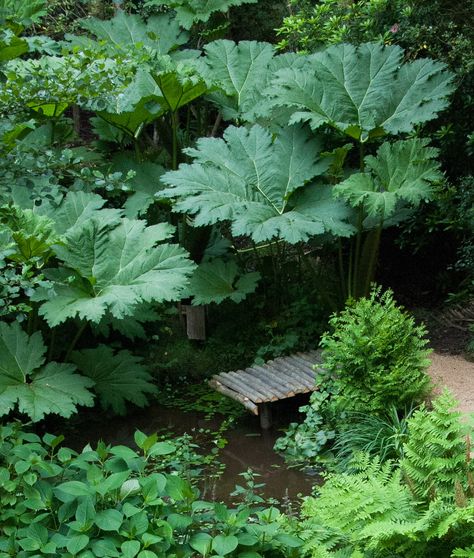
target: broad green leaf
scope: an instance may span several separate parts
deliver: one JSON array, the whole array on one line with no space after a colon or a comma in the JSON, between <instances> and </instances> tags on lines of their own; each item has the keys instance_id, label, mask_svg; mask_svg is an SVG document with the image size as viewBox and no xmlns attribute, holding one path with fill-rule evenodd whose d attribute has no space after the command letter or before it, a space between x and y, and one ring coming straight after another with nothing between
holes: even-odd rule
<instances>
[{"instance_id":1,"label":"broad green leaf","mask_svg":"<svg viewBox=\"0 0 474 558\"><path fill-rule=\"evenodd\" d=\"M9 392L18 392L18 407L21 412L26 414L35 422L42 420L45 414L53 413L68 418L77 411L77 405L93 406L93 397L88 389L93 385L90 380L75 373L75 366L51 362L35 375L30 383L21 386L9 388Z\"/></svg>"},{"instance_id":2,"label":"broad green leaf","mask_svg":"<svg viewBox=\"0 0 474 558\"><path fill-rule=\"evenodd\" d=\"M174 9L176 13L176 18L180 25L186 29L190 29L195 23L208 21L213 12L219 12L226 13L232 6L239 6L245 4L253 4L259 0L146 0L145 6L149 7L154 6L165 6Z\"/></svg>"},{"instance_id":3,"label":"broad green leaf","mask_svg":"<svg viewBox=\"0 0 474 558\"><path fill-rule=\"evenodd\" d=\"M18 323L8 324L0 321L0 414L6 414L17 405L20 412L25 413L35 422L43 419L45 414L54 413L67 417L74 413L77 405L92 405L93 400L92 394L86 389L92 385L92 381L74 373L75 367L69 364L61 364L53 362L44 365L46 348L39 332L30 337L22 331Z\"/></svg>"},{"instance_id":4,"label":"broad green leaf","mask_svg":"<svg viewBox=\"0 0 474 558\"><path fill-rule=\"evenodd\" d=\"M213 538L212 545L212 549L218 554L223 556L229 554L234 551L237 547L239 543L238 538L233 535L218 535Z\"/></svg>"},{"instance_id":5,"label":"broad green leaf","mask_svg":"<svg viewBox=\"0 0 474 558\"><path fill-rule=\"evenodd\" d=\"M74 497L91 496L95 495L95 490L89 485L83 482L79 481L67 481L57 486L58 490Z\"/></svg>"},{"instance_id":6,"label":"broad green leaf","mask_svg":"<svg viewBox=\"0 0 474 558\"><path fill-rule=\"evenodd\" d=\"M117 510L113 509L106 509L98 512L95 518L95 523L101 530L106 531L118 531L122 524L124 518L122 513Z\"/></svg>"},{"instance_id":7,"label":"broad green leaf","mask_svg":"<svg viewBox=\"0 0 474 558\"><path fill-rule=\"evenodd\" d=\"M133 558L137 555L139 551L141 546L139 541L127 541L123 543L122 542L121 549L123 554L123 558Z\"/></svg>"},{"instance_id":8,"label":"broad green leaf","mask_svg":"<svg viewBox=\"0 0 474 558\"><path fill-rule=\"evenodd\" d=\"M369 216L382 221L392 216L396 210L399 200L416 207L423 200L428 200L432 198L433 194L431 183L442 179L440 164L435 160L438 150L427 146L429 141L422 139L411 139L392 143L384 143L378 150L376 156L366 156L365 161L365 168L367 172L354 174L334 187L335 195L342 197L354 207L363 206Z\"/></svg>"},{"instance_id":9,"label":"broad green leaf","mask_svg":"<svg viewBox=\"0 0 474 558\"><path fill-rule=\"evenodd\" d=\"M49 277L55 282L54 293L38 292L36 299L46 300L40 309L41 313L52 327L70 318L78 317L98 324L107 313L118 319L133 315L137 305L144 302L159 302L178 299L194 266L183 249L173 244L156 244L171 235L174 228L167 224L160 224L147 227L143 221L122 219L118 225L101 221L99 212L97 216L90 219L80 227L75 227L65 235L66 246L56 247L56 255L63 261L64 269L59 273L50 272Z\"/></svg>"},{"instance_id":10,"label":"broad green leaf","mask_svg":"<svg viewBox=\"0 0 474 558\"><path fill-rule=\"evenodd\" d=\"M176 445L170 442L163 441L161 442L157 442L152 445L147 453L150 456L154 457L166 455L176 452L177 448Z\"/></svg>"},{"instance_id":11,"label":"broad green leaf","mask_svg":"<svg viewBox=\"0 0 474 558\"><path fill-rule=\"evenodd\" d=\"M322 220L315 211L303 214L292 207L294 192L304 187L311 179L324 173L330 164L328 159L319 159L320 143L304 127L296 126L281 130L276 138L257 124L250 129L229 127L224 134L224 139L204 138L198 140L196 149L188 149L187 154L195 158L193 165L181 165L178 171L169 172L163 176L162 181L171 187L163 191L159 195L177 199L173 210L193 214L195 226L214 224L220 221L231 221L233 235L249 235L256 243L277 238L293 243L306 239L315 233L315 227L320 233Z\"/></svg>"},{"instance_id":12,"label":"broad green leaf","mask_svg":"<svg viewBox=\"0 0 474 558\"><path fill-rule=\"evenodd\" d=\"M101 41L105 41L106 47L120 50L128 49L132 46L138 48L147 47L161 54L166 54L187 42L188 34L181 29L177 21L169 13L150 17L145 23L139 15L131 15L121 10L111 20L103 20L95 18L89 18L82 21L80 25Z\"/></svg>"},{"instance_id":13,"label":"broad green leaf","mask_svg":"<svg viewBox=\"0 0 474 558\"><path fill-rule=\"evenodd\" d=\"M200 554L203 556L207 556L212 546L212 537L207 533L197 533L192 536L190 540L190 546Z\"/></svg>"},{"instance_id":14,"label":"broad green leaf","mask_svg":"<svg viewBox=\"0 0 474 558\"><path fill-rule=\"evenodd\" d=\"M37 332L30 337L24 332L16 321L10 325L4 322L0 322L0 390L2 391L12 384L18 384L26 382L27 378L37 369L41 367L45 361L46 347L43 342L41 333Z\"/></svg>"},{"instance_id":15,"label":"broad green leaf","mask_svg":"<svg viewBox=\"0 0 474 558\"><path fill-rule=\"evenodd\" d=\"M91 545L92 550L95 556L99 558L118 558L123 556L111 538L105 538L103 539L95 540Z\"/></svg>"},{"instance_id":16,"label":"broad green leaf","mask_svg":"<svg viewBox=\"0 0 474 558\"><path fill-rule=\"evenodd\" d=\"M34 22L38 22L47 12L47 0L0 0L0 21L8 20L25 25L29 25Z\"/></svg>"},{"instance_id":17,"label":"broad green leaf","mask_svg":"<svg viewBox=\"0 0 474 558\"><path fill-rule=\"evenodd\" d=\"M147 403L147 394L156 393L156 389L152 382L152 377L141 363L141 359L133 355L128 350L122 350L115 354L112 348L101 344L98 348L87 349L73 353L72 360L82 373L94 381L94 391L98 394L101 405L105 409L111 408L115 413L125 414L126 410L125 402L130 402L143 408Z\"/></svg>"},{"instance_id":18,"label":"broad green leaf","mask_svg":"<svg viewBox=\"0 0 474 558\"><path fill-rule=\"evenodd\" d=\"M58 234L63 234L67 232L71 232L75 227L79 228L93 217L99 215L102 222L118 222L123 211L116 209L101 209L107 200L97 194L82 192L69 192L58 207L48 203L43 203L38 211L55 222L55 229ZM100 214L96 212L100 210Z\"/></svg>"},{"instance_id":19,"label":"broad green leaf","mask_svg":"<svg viewBox=\"0 0 474 558\"><path fill-rule=\"evenodd\" d=\"M132 104L127 101L128 105L124 109L132 112L115 112L97 111L98 118L108 125L125 134L134 138L139 136L144 126L154 121L157 117L161 115L160 109L156 112L150 112L147 108L146 102L141 103L139 102L135 105L132 111ZM96 122L96 130L101 130L100 125ZM121 110L121 108L111 107L111 109ZM114 138L115 142L118 138Z\"/></svg>"},{"instance_id":20,"label":"broad green leaf","mask_svg":"<svg viewBox=\"0 0 474 558\"><path fill-rule=\"evenodd\" d=\"M73 555L76 555L88 545L89 541L89 537L84 534L80 535L74 535L70 537L66 547L68 551Z\"/></svg>"},{"instance_id":21,"label":"broad green leaf","mask_svg":"<svg viewBox=\"0 0 474 558\"><path fill-rule=\"evenodd\" d=\"M229 299L237 303L245 299L247 295L254 292L261 275L257 272L253 272L240 274L237 263L233 260L226 262L219 259L214 259L200 264L193 274L188 288L189 292L193 297L193 304L199 305L204 304L208 304L212 302L219 303L226 299Z\"/></svg>"},{"instance_id":22,"label":"broad green leaf","mask_svg":"<svg viewBox=\"0 0 474 558\"><path fill-rule=\"evenodd\" d=\"M135 109L145 109L156 117L167 112L175 113L180 108L206 93L208 89L208 84L205 77L195 64L190 61L179 62L175 63L166 56L156 63L156 68L150 71L139 70L134 80L123 93L118 102L116 112L130 112Z\"/></svg>"},{"instance_id":23,"label":"broad green leaf","mask_svg":"<svg viewBox=\"0 0 474 558\"><path fill-rule=\"evenodd\" d=\"M256 120L256 113L263 114L266 107L262 93L270 79L274 77L276 71L284 67L289 67L298 56L293 54L277 55L272 44L254 41L242 41L238 43L227 40L219 40L208 44L205 48L206 57L205 61L209 71L209 75L219 88L219 90L209 93L208 98L220 107L224 120L235 120L239 119L251 122Z\"/></svg>"},{"instance_id":24,"label":"broad green leaf","mask_svg":"<svg viewBox=\"0 0 474 558\"><path fill-rule=\"evenodd\" d=\"M60 236L56 233L54 223L50 218L36 214L32 209L21 209L15 206L11 207L0 207L0 231L7 231L11 237L11 242L7 247L9 251L8 258L15 261L23 263L27 263L33 260L38 260L43 264L48 260L52 253L52 246L61 241Z\"/></svg>"},{"instance_id":25,"label":"broad green leaf","mask_svg":"<svg viewBox=\"0 0 474 558\"><path fill-rule=\"evenodd\" d=\"M308 121L314 130L327 124L360 141L364 141L387 133L394 134L412 131L416 125L432 119L448 105L447 97L454 90L453 76L442 63L426 59L421 59L404 63L402 49L397 46L385 46L374 42L357 46L342 44L330 47L318 53L301 58L293 67L280 70L267 89L267 94L272 105L290 107L295 111L289 122Z\"/></svg>"}]
</instances>

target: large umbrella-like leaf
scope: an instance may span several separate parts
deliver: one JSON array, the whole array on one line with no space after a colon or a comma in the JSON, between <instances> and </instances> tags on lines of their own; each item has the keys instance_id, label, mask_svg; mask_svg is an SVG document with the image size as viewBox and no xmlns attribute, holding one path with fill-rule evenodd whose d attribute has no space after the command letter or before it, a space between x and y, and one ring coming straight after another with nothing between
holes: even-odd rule
<instances>
[{"instance_id":1,"label":"large umbrella-like leaf","mask_svg":"<svg viewBox=\"0 0 474 558\"><path fill-rule=\"evenodd\" d=\"M55 247L57 257L63 262L63 267L57 270L49 270L48 275L54 283L54 293L41 291L35 297L43 302L39 312L46 318L50 326L58 325L67 319L78 317L98 324L108 312L114 317L120 319L134 314L137 305L144 302L161 302L179 299L181 291L187 285L187 279L195 266L187 257L185 250L175 244L157 244L172 235L173 227L165 223L147 227L143 221L122 219L118 223L102 220L99 212L80 227L75 227L65 235L65 246Z\"/></svg>"},{"instance_id":2,"label":"large umbrella-like leaf","mask_svg":"<svg viewBox=\"0 0 474 558\"><path fill-rule=\"evenodd\" d=\"M75 373L75 365L52 362L45 364L46 347L39 332L30 337L23 331L18 323L8 324L0 322L0 415L6 414L12 410L18 405L18 409L30 417L35 422L43 419L46 414L54 413L66 417L71 416L76 410L77 405L91 406L93 402L93 395L87 390L94 384L91 380Z\"/></svg>"},{"instance_id":3,"label":"large umbrella-like leaf","mask_svg":"<svg viewBox=\"0 0 474 558\"><path fill-rule=\"evenodd\" d=\"M141 363L141 359L124 350L114 353L113 349L103 344L95 348L79 351L72 353L72 359L82 373L94 381L94 390L98 395L100 403L105 410L111 408L116 414L125 414L126 410L125 402L130 402L143 408L147 403L146 394L156 393L156 388L152 383L152 377Z\"/></svg>"},{"instance_id":4,"label":"large umbrella-like leaf","mask_svg":"<svg viewBox=\"0 0 474 558\"><path fill-rule=\"evenodd\" d=\"M269 101L275 106L285 106L295 110L290 122L308 121L313 129L329 125L360 141L388 133L393 134L412 131L416 125L431 120L448 105L448 95L454 90L453 76L443 63L427 59L419 59L412 62L404 62L404 51L397 46L384 46L377 43L369 43L358 46L344 44L333 46L315 54L303 57L291 67L279 71L267 90Z\"/></svg>"},{"instance_id":5,"label":"large umbrella-like leaf","mask_svg":"<svg viewBox=\"0 0 474 558\"><path fill-rule=\"evenodd\" d=\"M423 200L430 200L433 195L432 183L441 180L443 176L440 170L440 164L435 159L438 153L437 149L428 147L428 141L423 139L411 139L392 143L384 143L379 149L376 156L366 156L365 161L365 168L367 172L354 174L334 187L335 194L346 200L354 207L363 206L368 217L383 221L389 218L394 214L399 202L405 202L415 207Z\"/></svg>"},{"instance_id":6,"label":"large umbrella-like leaf","mask_svg":"<svg viewBox=\"0 0 474 558\"><path fill-rule=\"evenodd\" d=\"M227 128L223 139L205 138L198 140L196 149L188 149L187 153L195 159L193 165L181 165L178 171L167 172L161 180L171 187L159 193L161 197L177 198L173 210L193 214L196 226L213 224L220 221L231 221L233 235L248 235L256 242L278 238L295 243L326 231L333 231L332 224L338 222L344 204L327 196L328 191L325 187L311 184L305 187L312 192L311 203L305 206L305 198L300 199L294 194L314 178L323 174L329 165L329 160L320 157L321 146L319 141L307 130L297 125L280 131L275 137L259 125L254 125L251 129L232 127ZM324 210L325 218L319 213L317 195L325 192Z\"/></svg>"},{"instance_id":7,"label":"large umbrella-like leaf","mask_svg":"<svg viewBox=\"0 0 474 558\"><path fill-rule=\"evenodd\" d=\"M145 22L140 16L128 14L124 11L118 11L114 18L107 20L103 20L95 18L89 18L82 21L81 26L101 41L105 42L106 48L110 50L115 49L121 50L128 49L133 46L138 48L147 47L161 54L166 54L187 42L189 34L181 29L176 19L170 14L163 14L151 17Z\"/></svg>"},{"instance_id":8,"label":"large umbrella-like leaf","mask_svg":"<svg viewBox=\"0 0 474 558\"><path fill-rule=\"evenodd\" d=\"M211 77L218 87L216 91L211 92L207 97L220 107L224 120L243 120L251 122L256 120L256 115L266 115L271 106L263 95L263 91L270 80L280 68L290 67L297 58L297 54L289 54L277 55L274 46L268 43L253 41L242 41L238 44L229 40L219 40L208 44L205 48L206 56L205 60Z\"/></svg>"}]
</instances>

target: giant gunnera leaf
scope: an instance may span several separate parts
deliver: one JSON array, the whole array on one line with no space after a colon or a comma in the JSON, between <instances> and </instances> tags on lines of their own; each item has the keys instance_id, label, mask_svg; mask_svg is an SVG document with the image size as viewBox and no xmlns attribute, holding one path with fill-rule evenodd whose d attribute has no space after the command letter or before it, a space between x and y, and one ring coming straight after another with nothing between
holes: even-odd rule
<instances>
[{"instance_id":1,"label":"giant gunnera leaf","mask_svg":"<svg viewBox=\"0 0 474 558\"><path fill-rule=\"evenodd\" d=\"M51 362L45 364L46 347L39 332L29 336L23 331L18 323L8 324L0 321L0 415L5 415L16 407L20 412L25 414L34 422L42 420L46 414L54 413L67 418L75 412L77 405L93 406L93 396L88 390L93 384L92 380L76 374L74 365Z\"/></svg>"},{"instance_id":2,"label":"giant gunnera leaf","mask_svg":"<svg viewBox=\"0 0 474 558\"><path fill-rule=\"evenodd\" d=\"M270 105L294 108L290 122L308 121L313 129L329 125L360 141L390 133L411 132L416 125L432 119L448 105L447 97L454 89L453 76L443 63L427 59L420 59L410 62L404 62L404 52L399 46L385 46L374 42L357 46L342 44L330 47L318 53L303 57L291 67L280 70L268 88L267 93Z\"/></svg>"},{"instance_id":3,"label":"giant gunnera leaf","mask_svg":"<svg viewBox=\"0 0 474 558\"><path fill-rule=\"evenodd\" d=\"M145 221L124 219L113 221L102 220L100 211L80 226L74 227L64 235L65 245L55 247L56 256L63 262L62 268L46 271L47 275L54 284L53 292L38 292L36 300L45 301L40 308L40 314L45 317L50 326L55 326L70 318L78 318L97 323L107 314L119 319L133 315L138 304L145 302L161 302L179 299L181 291L185 287L194 267L185 250L174 244L157 244L172 235L174 228L166 223L146 227Z\"/></svg>"},{"instance_id":4,"label":"giant gunnera leaf","mask_svg":"<svg viewBox=\"0 0 474 558\"><path fill-rule=\"evenodd\" d=\"M206 22L214 12L227 12L231 7L246 4L253 4L259 0L147 0L144 6L164 6L169 7L175 10L177 19L181 26L186 29L190 29L194 23L202 22Z\"/></svg>"},{"instance_id":5,"label":"giant gunnera leaf","mask_svg":"<svg viewBox=\"0 0 474 558\"><path fill-rule=\"evenodd\" d=\"M267 115L269 104L264 98L263 91L270 80L280 68L290 67L294 61L298 58L296 54L285 54L277 55L274 46L268 43L253 41L242 41L238 43L228 40L217 40L206 45L205 50L206 55L205 60L210 76L219 88L208 94L209 99L220 107L224 120L243 120L251 122L255 121L257 115Z\"/></svg>"},{"instance_id":6,"label":"giant gunnera leaf","mask_svg":"<svg viewBox=\"0 0 474 558\"><path fill-rule=\"evenodd\" d=\"M385 143L378 149L376 157L371 155L365 158L365 166L366 172L353 174L348 178L334 187L335 195L345 199L352 207L363 206L368 217L374 218L380 222L391 217L394 213L399 202L404 202L416 207L423 200L428 200L432 198L433 194L431 183L442 179L439 162L435 160L439 150L427 146L428 141L423 139L411 139L392 143Z\"/></svg>"},{"instance_id":7,"label":"giant gunnera leaf","mask_svg":"<svg viewBox=\"0 0 474 558\"><path fill-rule=\"evenodd\" d=\"M156 394L156 388L152 383L152 377L141 363L141 359L124 350L114 353L113 349L104 345L100 345L96 348L73 352L72 360L81 372L93 380L94 390L98 395L101 405L106 410L110 408L117 414L125 414L126 410L125 402L130 402L140 407L147 406L147 394Z\"/></svg>"},{"instance_id":8,"label":"giant gunnera leaf","mask_svg":"<svg viewBox=\"0 0 474 558\"><path fill-rule=\"evenodd\" d=\"M227 299L237 303L243 300L256 289L260 276L259 272L240 273L237 262L233 260L227 261L220 259L211 259L213 260L201 263L195 271L191 279L189 287L189 294L193 296L193 304L198 305L213 303L220 303Z\"/></svg>"},{"instance_id":9,"label":"giant gunnera leaf","mask_svg":"<svg viewBox=\"0 0 474 558\"><path fill-rule=\"evenodd\" d=\"M329 160L320 157L321 146L319 140L301 126L293 126L280 131L275 137L258 124L249 129L242 127L228 127L222 139L212 138L201 138L197 143L197 147L186 151L194 160L193 164L182 164L177 171L167 172L161 180L170 187L160 192L160 197L176 198L173 210L193 215L195 226L209 225L222 221L231 221L234 236L247 235L257 242L278 238L294 243L307 240L311 236L329 231L339 235L351 234L351 228L343 221L347 216L343 203L333 199L326 186L306 183L325 172L329 165Z\"/></svg>"},{"instance_id":10,"label":"giant gunnera leaf","mask_svg":"<svg viewBox=\"0 0 474 558\"><path fill-rule=\"evenodd\" d=\"M140 48L146 47L161 54L166 54L187 42L189 34L181 30L177 21L169 14L162 14L150 17L146 22L138 15L128 14L124 11L120 10L111 20L103 20L95 18L82 19L81 26L100 40L105 42L105 46L109 49L125 50L131 47Z\"/></svg>"}]
</instances>

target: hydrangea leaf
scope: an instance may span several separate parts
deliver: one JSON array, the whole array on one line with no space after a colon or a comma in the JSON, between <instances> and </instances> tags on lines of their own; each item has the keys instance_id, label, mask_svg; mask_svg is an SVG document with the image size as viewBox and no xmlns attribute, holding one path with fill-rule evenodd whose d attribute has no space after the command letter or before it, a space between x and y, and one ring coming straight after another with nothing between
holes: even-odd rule
<instances>
[{"instance_id":1,"label":"hydrangea leaf","mask_svg":"<svg viewBox=\"0 0 474 558\"><path fill-rule=\"evenodd\" d=\"M19 411L26 414L35 422L43 419L46 414L54 413L67 418L76 411L76 405L92 406L93 402L93 396L87 388L92 387L93 381L76 374L74 365L51 362L44 366L46 349L39 331L30 337L21 329L18 323L8 324L0 321L0 415L5 414L14 409L17 404Z\"/></svg>"},{"instance_id":2,"label":"hydrangea leaf","mask_svg":"<svg viewBox=\"0 0 474 558\"><path fill-rule=\"evenodd\" d=\"M190 29L192 25L198 22L206 22L214 12L220 12L224 13L234 6L239 6L243 4L250 4L255 3L259 0L147 0L144 6L164 6L169 7L175 10L177 19L181 26L186 29Z\"/></svg>"},{"instance_id":3,"label":"hydrangea leaf","mask_svg":"<svg viewBox=\"0 0 474 558\"><path fill-rule=\"evenodd\" d=\"M335 186L335 194L349 202L354 207L363 205L368 216L378 218L383 220L392 216L396 210L399 200L416 207L422 200L430 200L433 195L432 183L441 180L443 176L440 170L440 164L435 159L438 153L437 149L428 147L428 141L424 139L412 139L393 143L384 143L378 150L376 156L367 156L364 161L367 172L354 174L342 182Z\"/></svg>"},{"instance_id":4,"label":"hydrangea leaf","mask_svg":"<svg viewBox=\"0 0 474 558\"><path fill-rule=\"evenodd\" d=\"M128 14L124 11L120 10L111 20L103 20L95 18L89 18L82 21L81 26L107 45L107 47L121 50L132 47L148 47L161 54L167 54L171 51L186 43L188 39L188 34L180 28L178 21L170 14L163 14L151 17L145 22L140 16Z\"/></svg>"},{"instance_id":5,"label":"hydrangea leaf","mask_svg":"<svg viewBox=\"0 0 474 558\"><path fill-rule=\"evenodd\" d=\"M125 414L126 410L125 402L130 402L140 407L147 406L147 394L156 394L156 388L152 383L152 377L141 363L141 359L124 350L114 353L113 349L105 345L101 345L96 348L74 352L72 356L73 361L81 372L94 381L94 390L98 395L101 404L104 409L111 409L118 414Z\"/></svg>"},{"instance_id":6,"label":"hydrangea leaf","mask_svg":"<svg viewBox=\"0 0 474 558\"><path fill-rule=\"evenodd\" d=\"M384 46L377 43L368 43L358 46L343 44L333 46L315 54L303 57L291 67L279 71L267 90L270 105L292 107L295 111L290 122L308 121L314 130L326 123L356 139L363 141L386 133L395 134L412 131L416 125L431 120L448 105L447 97L454 90L453 76L442 63L427 59L422 59L403 63L404 50L397 46Z\"/></svg>"},{"instance_id":7,"label":"hydrangea leaf","mask_svg":"<svg viewBox=\"0 0 474 558\"><path fill-rule=\"evenodd\" d=\"M63 263L64 270L47 275L54 281L54 294L42 292L38 296L40 300L46 300L39 310L51 326L58 325L67 319L76 317L98 323L107 312L118 319L133 315L136 305L145 302L160 302L178 299L194 266L183 249L175 244L157 244L170 236L175 229L166 223L147 227L143 221L122 219L119 224L101 221L99 214L65 235L65 246L56 247L56 254Z\"/></svg>"},{"instance_id":8,"label":"hydrangea leaf","mask_svg":"<svg viewBox=\"0 0 474 558\"><path fill-rule=\"evenodd\" d=\"M193 304L197 305L213 303L220 303L225 300L229 299L237 303L245 299L247 295L253 293L257 286L260 276L259 272L252 272L243 274L239 273L239 269L237 264L234 260L226 261L219 259L213 259L213 260L201 263L195 271L192 277L188 288L189 294L193 296Z\"/></svg>"},{"instance_id":9,"label":"hydrangea leaf","mask_svg":"<svg viewBox=\"0 0 474 558\"><path fill-rule=\"evenodd\" d=\"M275 138L258 124L249 129L233 127L226 128L223 139L205 138L198 140L196 149L188 149L187 154L195 158L193 165L181 165L177 171L168 172L161 180L170 187L159 194L164 197L177 198L173 210L193 214L195 226L208 225L221 221L231 221L233 235L249 235L256 243L276 237L294 243L314 234L314 218L292 210L293 193L315 177L324 173L329 165L329 160L319 158L320 142L306 130L298 125L282 130Z\"/></svg>"},{"instance_id":10,"label":"hydrangea leaf","mask_svg":"<svg viewBox=\"0 0 474 558\"><path fill-rule=\"evenodd\" d=\"M242 41L238 44L229 40L219 40L208 44L205 48L206 56L205 60L210 75L219 88L217 91L211 92L208 96L213 102L219 106L225 120L235 120L239 119L251 122L256 120L256 113L264 113L264 106L260 106L264 98L262 92L276 71L284 67L289 67L298 56L293 54L276 55L273 45L264 42L250 41Z\"/></svg>"}]
</instances>

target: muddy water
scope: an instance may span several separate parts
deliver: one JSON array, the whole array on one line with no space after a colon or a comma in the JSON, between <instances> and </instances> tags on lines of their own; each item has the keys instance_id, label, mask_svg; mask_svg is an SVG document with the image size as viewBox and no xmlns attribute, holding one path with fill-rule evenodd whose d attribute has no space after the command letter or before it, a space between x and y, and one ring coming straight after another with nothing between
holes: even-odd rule
<instances>
[{"instance_id":1,"label":"muddy water","mask_svg":"<svg viewBox=\"0 0 474 558\"><path fill-rule=\"evenodd\" d=\"M269 431L262 431L259 426L258 418L247 414L224 434L229 443L220 452L220 461L225 464L225 472L207 498L228 499L236 484L242 484L243 479L238 475L250 468L260 475L256 481L266 484L263 492L266 497L294 501L301 495L309 495L313 485L321 483L321 479L316 475L309 475L295 469L288 468L282 458L272 450L275 440L281 433L278 429L288 424L290 418L295 419L294 412L298 402L293 402L293 406L278 406L274 408L275 427ZM122 444L134 447L133 433L138 429L148 434L167 429L177 434L187 433L192 434L202 428L216 431L222 419L221 417L206 421L203 414L156 406L123 418L115 417L107 421L101 420L88 420L87 424L74 434L67 437L66 443L78 449L90 442L93 446L99 439L109 444Z\"/></svg>"}]
</instances>

